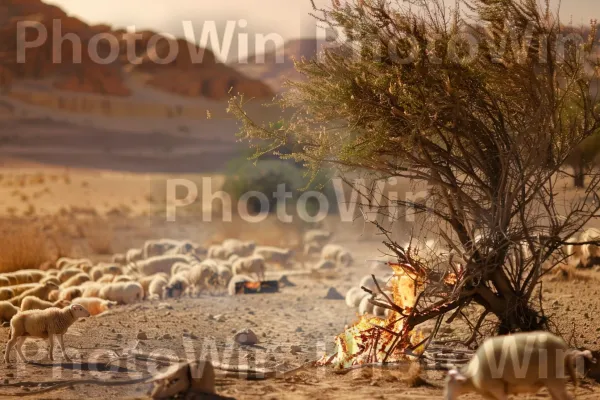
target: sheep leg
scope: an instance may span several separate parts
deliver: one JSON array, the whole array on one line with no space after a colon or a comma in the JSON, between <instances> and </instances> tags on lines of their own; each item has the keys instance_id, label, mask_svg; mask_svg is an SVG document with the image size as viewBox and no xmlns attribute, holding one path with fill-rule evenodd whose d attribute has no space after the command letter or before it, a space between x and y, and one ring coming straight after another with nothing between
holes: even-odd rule
<instances>
[{"instance_id":1,"label":"sheep leg","mask_svg":"<svg viewBox=\"0 0 600 400\"><path fill-rule=\"evenodd\" d=\"M13 336L7 343L5 353L4 361L5 363L9 363L10 353L15 344L20 338Z\"/></svg>"},{"instance_id":2,"label":"sheep leg","mask_svg":"<svg viewBox=\"0 0 600 400\"><path fill-rule=\"evenodd\" d=\"M64 335L59 335L58 337L59 341L59 345L64 358L66 361L71 362L71 360L66 353L65 349L64 340Z\"/></svg>"},{"instance_id":3,"label":"sheep leg","mask_svg":"<svg viewBox=\"0 0 600 400\"><path fill-rule=\"evenodd\" d=\"M48 338L48 351L49 359L50 361L54 361L53 355L54 339L53 335L49 333Z\"/></svg>"},{"instance_id":4,"label":"sheep leg","mask_svg":"<svg viewBox=\"0 0 600 400\"><path fill-rule=\"evenodd\" d=\"M19 359L23 362L27 362L27 361L22 351L22 347L25 341L25 337L19 337L16 342L16 344L15 348Z\"/></svg>"}]
</instances>

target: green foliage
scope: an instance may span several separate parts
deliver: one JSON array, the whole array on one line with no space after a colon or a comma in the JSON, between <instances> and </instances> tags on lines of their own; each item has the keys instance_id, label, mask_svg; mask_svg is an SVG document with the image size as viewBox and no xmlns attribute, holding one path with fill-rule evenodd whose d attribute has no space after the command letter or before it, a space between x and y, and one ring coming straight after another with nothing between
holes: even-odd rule
<instances>
[{"instance_id":1,"label":"green foliage","mask_svg":"<svg viewBox=\"0 0 600 400\"><path fill-rule=\"evenodd\" d=\"M337 199L330 181L330 176L324 171L314 176L307 175L303 169L290 162L272 159L268 160L260 160L252 162L242 157L230 163L223 187L224 191L229 194L236 205L240 198L245 194L252 191L260 192L265 195L269 202L269 212L276 212L278 199L274 195L278 189L279 185L284 185L285 191L291 193L292 197L286 200L286 206L291 214L295 209L298 199L302 194L308 191L316 191L322 194L327 200L330 212L337 212ZM316 197L312 196L307 199L306 210L311 217L319 211L319 201ZM248 211L253 214L260 212L261 208L260 200L252 196L248 201Z\"/></svg>"}]
</instances>

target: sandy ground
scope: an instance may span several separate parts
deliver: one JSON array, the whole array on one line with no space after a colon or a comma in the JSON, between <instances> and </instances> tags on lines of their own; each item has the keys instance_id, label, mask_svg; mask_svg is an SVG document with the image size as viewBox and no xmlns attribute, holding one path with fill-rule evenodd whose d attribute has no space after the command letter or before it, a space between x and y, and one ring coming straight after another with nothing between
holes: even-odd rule
<instances>
[{"instance_id":1,"label":"sandy ground","mask_svg":"<svg viewBox=\"0 0 600 400\"><path fill-rule=\"evenodd\" d=\"M227 296L222 293L207 294L197 298L146 302L117 308L103 315L85 319L74 324L65 339L73 364L64 363L55 345L55 362L48 361L45 341L29 340L25 347L31 364L0 364L0 398L8 398L12 394L39 390L41 381L97 379L113 382L152 375L166 366L132 359L109 363L114 356L134 347L150 352L192 358L210 358L221 362L256 365L284 371L296 368L333 352L333 338L356 319L356 312L346 306L344 301L324 299L330 287L343 294L366 274L365 262L378 257L382 249L381 240L361 224L336 224L331 217L324 226L336 232L335 242L350 248L356 261L353 267L337 271L332 277L316 277L307 273L310 262L297 264L287 272L271 267L267 276L276 279L285 273L296 286L282 288L278 294ZM93 215L96 227L110 232L110 252L115 253L140 245L147 239L161 237L186 238L205 244L232 235L255 240L260 244L293 244L297 227L285 228L266 222L250 228L218 223L202 223L189 217L169 224L160 212L164 204L152 197L156 192L155 182L165 180L166 174L142 174L54 167L5 160L0 170L0 217L4 223L24 224L54 213ZM441 399L444 373L437 371L422 371L425 386L411 387L406 381L408 365L396 370L384 372L377 369L365 369L342 375L335 374L330 368L307 368L291 377L253 381L230 377L217 379L218 394L240 399ZM600 273L589 271L582 280L561 282L546 280L543 287L545 295L544 309L558 328L574 345L599 351ZM73 386L35 396L39 398L146 398L151 384L110 387L86 384ZM257 346L240 346L233 342L234 333L245 328L252 329L260 338ZM600 386L588 378L578 392L578 399L595 399L600 397ZM442 330L444 338L465 338L468 334L462 321ZM111 255L96 253L92 247L79 246L76 251L95 260L105 260ZM6 343L9 329L0 327L0 342ZM88 236L73 237L74 242L85 242ZM542 392L538 395L520 398L550 398ZM292 354L291 346L300 346L301 352ZM115 213L113 209L126 207L128 212ZM144 333L147 339L138 340L139 333ZM72 224L80 223L80 219L73 217ZM464 399L479 399L476 395Z\"/></svg>"}]
</instances>

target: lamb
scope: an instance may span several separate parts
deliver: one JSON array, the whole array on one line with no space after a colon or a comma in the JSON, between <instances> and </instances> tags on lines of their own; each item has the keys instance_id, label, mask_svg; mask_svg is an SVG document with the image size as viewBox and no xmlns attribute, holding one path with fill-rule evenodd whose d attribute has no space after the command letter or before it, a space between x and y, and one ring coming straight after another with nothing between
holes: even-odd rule
<instances>
[{"instance_id":1,"label":"lamb","mask_svg":"<svg viewBox=\"0 0 600 400\"><path fill-rule=\"evenodd\" d=\"M157 240L149 240L144 243L143 250L143 255L144 259L157 256L164 255L167 251L177 247L181 242L177 240L167 239L159 239Z\"/></svg>"},{"instance_id":2,"label":"lamb","mask_svg":"<svg viewBox=\"0 0 600 400\"><path fill-rule=\"evenodd\" d=\"M20 270L6 275L12 275L16 280L17 284L36 283L45 277L45 272L38 270L33 270Z\"/></svg>"},{"instance_id":3,"label":"lamb","mask_svg":"<svg viewBox=\"0 0 600 400\"><path fill-rule=\"evenodd\" d=\"M143 254L143 250L141 249L137 249L133 248L135 249L129 249L126 253L126 263L135 263L140 261L144 259Z\"/></svg>"},{"instance_id":4,"label":"lamb","mask_svg":"<svg viewBox=\"0 0 600 400\"><path fill-rule=\"evenodd\" d=\"M102 263L93 267L90 273L92 280L97 281L104 275L108 274L115 275L119 275L123 274L123 270L120 266L113 264L108 264Z\"/></svg>"},{"instance_id":5,"label":"lamb","mask_svg":"<svg viewBox=\"0 0 600 400\"><path fill-rule=\"evenodd\" d=\"M80 269L73 267L69 267L71 268L66 268L60 271L57 276L58 280L62 283L66 282L67 280L76 275L82 272Z\"/></svg>"},{"instance_id":6,"label":"lamb","mask_svg":"<svg viewBox=\"0 0 600 400\"><path fill-rule=\"evenodd\" d=\"M252 256L241 258L235 261L232 268L233 275L248 274L248 275L252 274L256 275L258 280L264 280L266 267L264 258L256 255Z\"/></svg>"},{"instance_id":7,"label":"lamb","mask_svg":"<svg viewBox=\"0 0 600 400\"><path fill-rule=\"evenodd\" d=\"M254 254L263 257L267 263L276 264L282 267L290 267L292 263L292 258L294 254L293 250L274 247L272 246L259 246L254 249Z\"/></svg>"},{"instance_id":8,"label":"lamb","mask_svg":"<svg viewBox=\"0 0 600 400\"><path fill-rule=\"evenodd\" d=\"M165 295L165 290L169 283L169 282L166 276L159 274L155 275L150 284L147 292L149 298L155 298L162 299Z\"/></svg>"},{"instance_id":9,"label":"lamb","mask_svg":"<svg viewBox=\"0 0 600 400\"><path fill-rule=\"evenodd\" d=\"M54 284L58 287L61 283L57 277L51 276L47 276L38 282L40 283L38 284L43 284L47 282L50 282Z\"/></svg>"},{"instance_id":10,"label":"lamb","mask_svg":"<svg viewBox=\"0 0 600 400\"><path fill-rule=\"evenodd\" d=\"M8 277L7 277L0 275L0 287L10 286L11 284L11 283Z\"/></svg>"},{"instance_id":11,"label":"lamb","mask_svg":"<svg viewBox=\"0 0 600 400\"><path fill-rule=\"evenodd\" d=\"M108 274L104 275L95 282L99 283L103 283L101 284L107 283L111 283L114 281L115 277L115 275L111 274Z\"/></svg>"},{"instance_id":12,"label":"lamb","mask_svg":"<svg viewBox=\"0 0 600 400\"><path fill-rule=\"evenodd\" d=\"M98 293L98 297L108 300L114 301L120 304L129 304L134 303L143 299L144 294L142 286L136 282L121 282L117 283L113 283L103 286ZM88 297L95 297L97 296L85 296Z\"/></svg>"},{"instance_id":13,"label":"lamb","mask_svg":"<svg viewBox=\"0 0 600 400\"><path fill-rule=\"evenodd\" d=\"M84 283L81 287L82 292L80 296L77 297L80 297L88 298L91 297L98 297L101 289L105 286L104 285L94 282L89 281L89 282Z\"/></svg>"},{"instance_id":14,"label":"lamb","mask_svg":"<svg viewBox=\"0 0 600 400\"><path fill-rule=\"evenodd\" d=\"M171 268L171 275L175 275L181 272L188 271L193 267L190 264L181 262L176 262Z\"/></svg>"},{"instance_id":15,"label":"lamb","mask_svg":"<svg viewBox=\"0 0 600 400\"><path fill-rule=\"evenodd\" d=\"M33 310L34 309L41 310L53 307L61 308L69 306L71 302L67 300L60 300L53 302L46 301L33 296L26 296L21 303L21 311Z\"/></svg>"},{"instance_id":16,"label":"lamb","mask_svg":"<svg viewBox=\"0 0 600 400\"><path fill-rule=\"evenodd\" d=\"M368 293L358 287L354 287L350 289L349 289L347 293L346 292L345 301L347 306L353 308L358 308L363 298L368 296Z\"/></svg>"},{"instance_id":17,"label":"lamb","mask_svg":"<svg viewBox=\"0 0 600 400\"><path fill-rule=\"evenodd\" d=\"M171 277L167 285L164 290L165 296L167 298L177 298L182 296L186 291L190 285L189 279L182 272L181 274L175 275Z\"/></svg>"},{"instance_id":18,"label":"lamb","mask_svg":"<svg viewBox=\"0 0 600 400\"><path fill-rule=\"evenodd\" d=\"M448 372L445 391L445 399L454 400L464 393L473 391L493 399L508 399L509 394L528 393L535 393L542 387L546 387L553 399L570 399L566 387L567 378L565 370L577 386L577 377L574 365L575 360L581 356L589 359L593 359L591 352L587 351L570 351L566 343L560 338L548 332L528 332L490 338L481 345L469 363L460 371L453 369Z\"/></svg>"},{"instance_id":19,"label":"lamb","mask_svg":"<svg viewBox=\"0 0 600 400\"><path fill-rule=\"evenodd\" d=\"M211 285L217 276L218 270L218 264L216 260L208 259L200 263L194 265L190 270L188 276L188 280L190 285L197 289L203 289Z\"/></svg>"},{"instance_id":20,"label":"lamb","mask_svg":"<svg viewBox=\"0 0 600 400\"><path fill-rule=\"evenodd\" d=\"M363 297L360 302L358 308L358 313L361 315L369 314L373 314L374 305L370 302L370 299L372 299L372 296L366 295L368 296Z\"/></svg>"},{"instance_id":21,"label":"lamb","mask_svg":"<svg viewBox=\"0 0 600 400\"><path fill-rule=\"evenodd\" d=\"M94 297L89 297L87 298L78 298L73 300L73 304L78 304L82 306L93 316L98 315L112 308L117 305L117 302L112 301Z\"/></svg>"},{"instance_id":22,"label":"lamb","mask_svg":"<svg viewBox=\"0 0 600 400\"><path fill-rule=\"evenodd\" d=\"M246 275L234 275L230 280L228 284L228 294L232 296L237 294L236 293L236 284L242 282L252 282L255 280Z\"/></svg>"},{"instance_id":23,"label":"lamb","mask_svg":"<svg viewBox=\"0 0 600 400\"><path fill-rule=\"evenodd\" d=\"M23 299L28 296L33 296L39 298L43 300L47 300L49 295L52 290L56 290L58 287L54 283L48 282L42 285L38 285L31 289L25 291L19 295L9 300L11 304L16 306L20 306Z\"/></svg>"},{"instance_id":24,"label":"lamb","mask_svg":"<svg viewBox=\"0 0 600 400\"><path fill-rule=\"evenodd\" d=\"M62 289L81 285L83 283L91 280L91 278L87 273L83 272L73 276L59 286Z\"/></svg>"},{"instance_id":25,"label":"lamb","mask_svg":"<svg viewBox=\"0 0 600 400\"><path fill-rule=\"evenodd\" d=\"M81 287L71 287L69 288L60 290L58 296L57 300L66 300L70 301L83 295L83 291Z\"/></svg>"},{"instance_id":26,"label":"lamb","mask_svg":"<svg viewBox=\"0 0 600 400\"><path fill-rule=\"evenodd\" d=\"M0 323L9 322L10 322L13 317L19 312L19 308L7 301L0 301Z\"/></svg>"},{"instance_id":27,"label":"lamb","mask_svg":"<svg viewBox=\"0 0 600 400\"><path fill-rule=\"evenodd\" d=\"M39 286L37 283L32 283L28 284L21 284L7 287L4 289L8 289L13 292L13 296L17 296L28 290L35 288Z\"/></svg>"},{"instance_id":28,"label":"lamb","mask_svg":"<svg viewBox=\"0 0 600 400\"><path fill-rule=\"evenodd\" d=\"M7 343L4 361L8 364L11 350L16 345L17 354L21 361L26 362L25 357L21 350L22 345L27 337L48 339L49 345L49 358L53 361L53 356L54 336L58 336L59 343L64 359L70 362L70 358L66 355L63 337L67 330L77 319L88 317L91 315L83 306L76 304L61 309L55 308L49 308L45 310L32 310L21 312L14 316L11 321L10 339Z\"/></svg>"},{"instance_id":29,"label":"lamb","mask_svg":"<svg viewBox=\"0 0 600 400\"><path fill-rule=\"evenodd\" d=\"M136 263L136 267L137 271L142 275L152 275L158 273L164 273L169 274L173 265L179 262L190 263L194 260L190 256L182 255L164 255L149 258Z\"/></svg>"},{"instance_id":30,"label":"lamb","mask_svg":"<svg viewBox=\"0 0 600 400\"><path fill-rule=\"evenodd\" d=\"M339 265L348 267L353 264L353 259L350 253L345 249L341 246L333 244L329 244L324 246L322 252L322 259L336 262Z\"/></svg>"},{"instance_id":31,"label":"lamb","mask_svg":"<svg viewBox=\"0 0 600 400\"><path fill-rule=\"evenodd\" d=\"M0 301L8 300L14 297L15 295L13 290L9 287L4 287L0 288Z\"/></svg>"},{"instance_id":32,"label":"lamb","mask_svg":"<svg viewBox=\"0 0 600 400\"><path fill-rule=\"evenodd\" d=\"M233 274L230 267L226 264L219 264L217 267L217 278L219 285L223 287L227 287L227 286L233 275Z\"/></svg>"},{"instance_id":33,"label":"lamb","mask_svg":"<svg viewBox=\"0 0 600 400\"><path fill-rule=\"evenodd\" d=\"M158 273L160 274L156 274L148 276L139 277L137 281L140 283L143 289L146 296L148 295L149 291L149 287L151 283L157 276L161 276L165 278L168 282L169 276L170 275L163 273Z\"/></svg>"},{"instance_id":34,"label":"lamb","mask_svg":"<svg viewBox=\"0 0 600 400\"><path fill-rule=\"evenodd\" d=\"M593 244L588 244L584 245L581 245L581 263L583 267L590 267L600 262L600 246ZM593 228L589 228L582 233L579 237L579 242L585 242L600 241L600 230Z\"/></svg>"}]
</instances>

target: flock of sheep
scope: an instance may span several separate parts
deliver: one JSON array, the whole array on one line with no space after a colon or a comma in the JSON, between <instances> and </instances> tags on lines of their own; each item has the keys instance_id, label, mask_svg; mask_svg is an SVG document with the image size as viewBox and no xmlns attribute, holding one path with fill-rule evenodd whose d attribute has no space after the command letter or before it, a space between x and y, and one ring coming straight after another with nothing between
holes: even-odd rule
<instances>
[{"instance_id":1,"label":"flock of sheep","mask_svg":"<svg viewBox=\"0 0 600 400\"><path fill-rule=\"evenodd\" d=\"M236 282L264 280L268 266L291 267L295 263L293 250L269 246L258 246L252 241L228 239L219 244L205 248L189 241L161 239L146 241L142 248L129 250L124 254L115 254L110 262L93 263L90 259L61 258L48 270L23 270L11 273L0 274L0 324L11 323L11 334L5 359L8 363L8 354L15 345L19 357L23 359L20 348L26 336L47 338L51 343L53 335L57 335L62 349L62 336L70 324L80 317L98 315L119 304L129 304L148 299L161 299L226 291L233 296ZM352 265L353 259L349 252L339 245L328 244L332 233L320 230L307 231L304 237L304 251L307 257L318 253L321 257L314 268L332 268Z\"/></svg>"}]
</instances>

